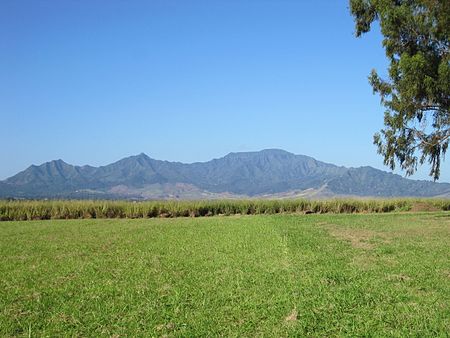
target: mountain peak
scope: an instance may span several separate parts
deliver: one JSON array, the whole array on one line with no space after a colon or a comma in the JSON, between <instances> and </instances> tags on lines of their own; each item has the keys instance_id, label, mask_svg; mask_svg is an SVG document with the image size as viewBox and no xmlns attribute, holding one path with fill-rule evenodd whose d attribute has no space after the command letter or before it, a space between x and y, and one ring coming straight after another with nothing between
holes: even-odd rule
<instances>
[{"instance_id":1,"label":"mountain peak","mask_svg":"<svg viewBox=\"0 0 450 338\"><path fill-rule=\"evenodd\" d=\"M263 156L295 156L294 154L280 149L262 149L264 150L256 151L235 152L231 152L224 157L242 157Z\"/></svg>"},{"instance_id":2,"label":"mountain peak","mask_svg":"<svg viewBox=\"0 0 450 338\"><path fill-rule=\"evenodd\" d=\"M150 157L143 152L140 153L136 155L133 155L129 157L125 158L126 159L142 160L146 161L152 158L150 158Z\"/></svg>"},{"instance_id":3,"label":"mountain peak","mask_svg":"<svg viewBox=\"0 0 450 338\"><path fill-rule=\"evenodd\" d=\"M286 151L282 149L274 148L267 148L269 149L264 149L260 151L260 153L275 154L293 155L294 155L293 153Z\"/></svg>"},{"instance_id":4,"label":"mountain peak","mask_svg":"<svg viewBox=\"0 0 450 338\"><path fill-rule=\"evenodd\" d=\"M65 162L65 161L61 159L56 159L58 160L54 160L50 161L50 163L60 165L69 165L69 164Z\"/></svg>"}]
</instances>

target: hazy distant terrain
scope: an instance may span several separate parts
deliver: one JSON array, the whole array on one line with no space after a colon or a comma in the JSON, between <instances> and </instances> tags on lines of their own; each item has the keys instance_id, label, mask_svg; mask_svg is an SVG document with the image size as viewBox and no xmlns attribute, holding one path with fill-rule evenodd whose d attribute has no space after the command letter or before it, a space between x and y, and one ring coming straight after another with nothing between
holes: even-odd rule
<instances>
[{"instance_id":1,"label":"hazy distant terrain","mask_svg":"<svg viewBox=\"0 0 450 338\"><path fill-rule=\"evenodd\" d=\"M230 153L224 157L206 162L188 164L156 160L142 154L125 158L111 164L99 167L70 165L61 160L51 161L38 166L33 165L12 177L0 182L0 197L31 198L85 198L130 199L200 199L257 197L264 198L315 197L314 198L343 196L380 197L450 197L450 184L411 180L370 167L348 168L319 161L311 157L293 154L282 150L271 149L257 152Z\"/></svg>"}]
</instances>

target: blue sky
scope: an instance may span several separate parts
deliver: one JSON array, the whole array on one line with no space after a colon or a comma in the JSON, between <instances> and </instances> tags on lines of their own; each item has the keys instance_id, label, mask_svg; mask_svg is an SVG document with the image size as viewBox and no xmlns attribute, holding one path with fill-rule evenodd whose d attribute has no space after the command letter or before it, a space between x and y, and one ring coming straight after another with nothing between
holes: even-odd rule
<instances>
[{"instance_id":1,"label":"blue sky","mask_svg":"<svg viewBox=\"0 0 450 338\"><path fill-rule=\"evenodd\" d=\"M0 179L4 179L29 166L60 158L71 164L104 165L130 155L144 152L153 158L185 162L205 161L232 152L279 148L295 153L309 155L323 161L353 167L367 165L386 170L372 142L372 135L383 126L383 110L367 81L367 76L373 67L383 74L387 65L379 32L375 30L360 39L354 37L354 28L347 1L260 0L156 1L41 1L4 0L0 2L0 114L1 121ZM442 168L442 181L450 181L450 160ZM426 166L413 178L428 179Z\"/></svg>"}]
</instances>

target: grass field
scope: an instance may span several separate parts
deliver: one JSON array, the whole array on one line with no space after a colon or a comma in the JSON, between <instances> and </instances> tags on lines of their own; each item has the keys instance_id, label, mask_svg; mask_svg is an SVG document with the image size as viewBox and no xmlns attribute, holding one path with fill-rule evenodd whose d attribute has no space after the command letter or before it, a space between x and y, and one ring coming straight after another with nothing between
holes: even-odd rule
<instances>
[{"instance_id":1,"label":"grass field","mask_svg":"<svg viewBox=\"0 0 450 338\"><path fill-rule=\"evenodd\" d=\"M426 213L287 215L241 216L198 218L57 220L0 222L0 336L286 336L418 336L447 336L450 331L450 212L432 212Z\"/></svg>"}]
</instances>

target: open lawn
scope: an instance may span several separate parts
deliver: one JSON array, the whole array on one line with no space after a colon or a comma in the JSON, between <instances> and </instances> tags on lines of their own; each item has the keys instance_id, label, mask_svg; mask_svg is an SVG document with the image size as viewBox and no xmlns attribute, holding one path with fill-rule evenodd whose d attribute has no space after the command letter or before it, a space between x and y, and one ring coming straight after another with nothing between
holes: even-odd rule
<instances>
[{"instance_id":1,"label":"open lawn","mask_svg":"<svg viewBox=\"0 0 450 338\"><path fill-rule=\"evenodd\" d=\"M450 331L450 212L432 212L426 213L287 215L271 215L189 218L51 220L0 222L0 336L292 336L447 336Z\"/></svg>"}]
</instances>

